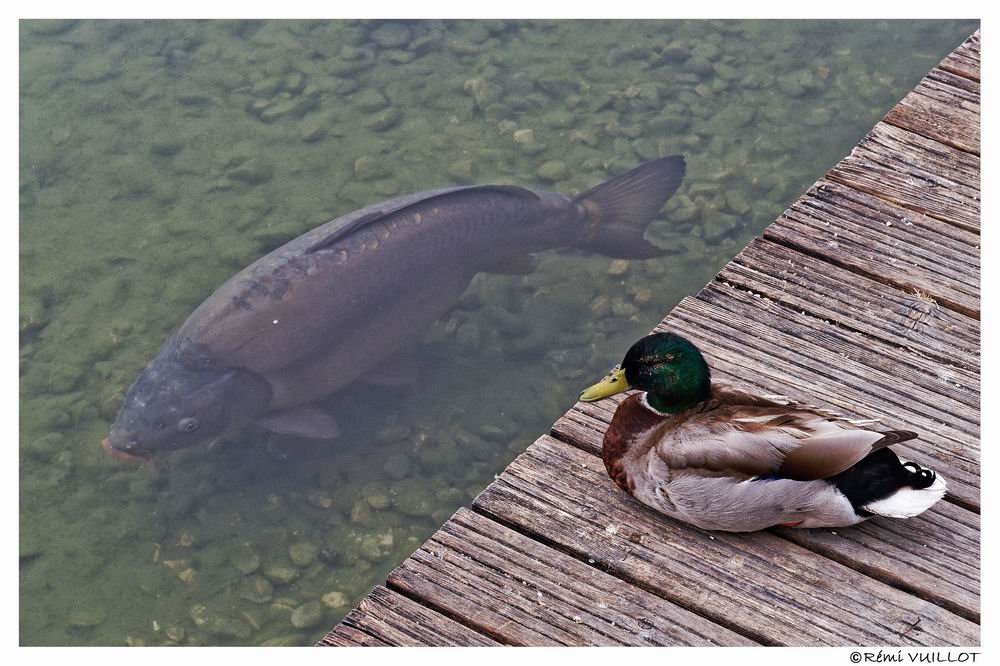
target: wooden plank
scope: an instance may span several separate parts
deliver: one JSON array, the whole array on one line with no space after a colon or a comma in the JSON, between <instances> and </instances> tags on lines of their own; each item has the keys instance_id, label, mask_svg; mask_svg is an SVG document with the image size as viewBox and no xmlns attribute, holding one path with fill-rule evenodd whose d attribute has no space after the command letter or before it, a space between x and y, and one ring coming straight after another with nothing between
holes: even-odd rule
<instances>
[{"instance_id":1,"label":"wooden plank","mask_svg":"<svg viewBox=\"0 0 1000 666\"><path fill-rule=\"evenodd\" d=\"M979 82L952 73L935 67L924 78L914 90L933 98L951 104L956 104L962 108L975 111L977 126L979 121L981 87Z\"/></svg>"},{"instance_id":2,"label":"wooden plank","mask_svg":"<svg viewBox=\"0 0 1000 666\"><path fill-rule=\"evenodd\" d=\"M773 332L787 333L789 344L799 341L796 347L772 347L771 357L780 356L796 364L813 362L838 364L845 383L854 382L869 389L869 393L882 396L897 410L896 415L903 420L913 413L944 421L956 432L979 439L979 377L977 372L941 363L840 327L831 322L807 315L765 298L717 282L708 284L698 295L697 300L717 307L703 310L717 315L723 321L733 320L737 328L773 337Z\"/></svg>"},{"instance_id":3,"label":"wooden plank","mask_svg":"<svg viewBox=\"0 0 1000 666\"><path fill-rule=\"evenodd\" d=\"M976 200L975 207L979 205L981 158L884 122L880 122L875 125L862 142L863 146L879 153L885 158L896 158L905 169L915 165L923 171L918 175L923 178L933 178L939 186L953 188ZM869 144L877 144L877 149Z\"/></svg>"},{"instance_id":4,"label":"wooden plank","mask_svg":"<svg viewBox=\"0 0 1000 666\"><path fill-rule=\"evenodd\" d=\"M979 29L971 37L945 58L939 66L943 70L980 82L981 40Z\"/></svg>"},{"instance_id":5,"label":"wooden plank","mask_svg":"<svg viewBox=\"0 0 1000 666\"><path fill-rule=\"evenodd\" d=\"M816 256L834 264L912 293L921 292L939 304L975 318L979 317L979 260L978 235L898 206L826 179L822 179L763 232L765 238Z\"/></svg>"},{"instance_id":6,"label":"wooden plank","mask_svg":"<svg viewBox=\"0 0 1000 666\"><path fill-rule=\"evenodd\" d=\"M753 641L648 592L624 582L475 513L462 509L389 577L387 585L430 607L447 609L448 614L500 642L515 645L673 645L714 646L755 645Z\"/></svg>"},{"instance_id":7,"label":"wooden plank","mask_svg":"<svg viewBox=\"0 0 1000 666\"><path fill-rule=\"evenodd\" d=\"M923 261L932 277L953 279L959 284L968 283L965 288L978 297L980 235L907 210L881 199L822 178L790 209L805 215L811 215L824 222L837 221L857 237L886 255L887 270L899 262L916 265ZM828 217L838 209L840 219ZM782 224L783 219L779 218L769 229ZM832 257L839 258L837 254L831 253Z\"/></svg>"},{"instance_id":8,"label":"wooden plank","mask_svg":"<svg viewBox=\"0 0 1000 666\"><path fill-rule=\"evenodd\" d=\"M495 641L384 587L376 587L318 645L324 646L374 645L411 646L481 646L498 645Z\"/></svg>"},{"instance_id":9,"label":"wooden plank","mask_svg":"<svg viewBox=\"0 0 1000 666\"><path fill-rule=\"evenodd\" d=\"M745 289L813 316L825 319L943 363L950 364L978 373L980 354L979 321L863 276L845 270L793 249L757 238L718 274L717 280Z\"/></svg>"},{"instance_id":10,"label":"wooden plank","mask_svg":"<svg viewBox=\"0 0 1000 666\"><path fill-rule=\"evenodd\" d=\"M320 647L391 647L390 645L354 627L340 623L315 646Z\"/></svg>"},{"instance_id":11,"label":"wooden plank","mask_svg":"<svg viewBox=\"0 0 1000 666\"><path fill-rule=\"evenodd\" d=\"M921 83L885 115L883 121L903 128L961 150L980 155L980 111L978 82L936 68Z\"/></svg>"},{"instance_id":12,"label":"wooden plank","mask_svg":"<svg viewBox=\"0 0 1000 666\"><path fill-rule=\"evenodd\" d=\"M841 330L829 323L797 312L766 299L753 297L723 285L710 284L694 299L686 298L657 329L682 328L690 333L693 340L729 350L730 359L750 357L786 371L786 380L801 382L798 394L812 390L816 380L845 396L850 392L866 402L855 403L846 398L840 401L843 409L853 412L871 407L897 420L924 424L926 430L967 444L978 452L978 411L978 376L960 368L939 365L915 355L906 358L897 350L876 340ZM715 337L727 342L720 347Z\"/></svg>"},{"instance_id":13,"label":"wooden plank","mask_svg":"<svg viewBox=\"0 0 1000 666\"><path fill-rule=\"evenodd\" d=\"M776 645L978 645L978 626L954 613L868 577L768 532L745 534L709 533L657 514L639 504L611 483L602 465L591 455L547 436L538 440L474 501L479 510L601 568L615 576L645 588L717 622L726 623L758 641Z\"/></svg>"},{"instance_id":14,"label":"wooden plank","mask_svg":"<svg viewBox=\"0 0 1000 666\"><path fill-rule=\"evenodd\" d=\"M826 177L831 180L883 199L903 208L956 225L975 233L979 232L980 224L979 157L930 140L912 132L880 122L853 151L849 156L836 165Z\"/></svg>"},{"instance_id":15,"label":"wooden plank","mask_svg":"<svg viewBox=\"0 0 1000 666\"><path fill-rule=\"evenodd\" d=\"M938 66L942 69L957 75L977 81L981 81L980 74L980 61L958 52L953 52Z\"/></svg>"},{"instance_id":16,"label":"wooden plank","mask_svg":"<svg viewBox=\"0 0 1000 666\"><path fill-rule=\"evenodd\" d=\"M803 530L779 528L774 531L793 542L900 589L911 592L978 623L980 618L980 527L978 515L950 503L942 502L917 518L905 520L875 518L852 528Z\"/></svg>"},{"instance_id":17,"label":"wooden plank","mask_svg":"<svg viewBox=\"0 0 1000 666\"><path fill-rule=\"evenodd\" d=\"M966 618L978 621L980 604L979 589L979 515L944 501L919 517L903 521L879 518L848 528L806 530L798 529L776 529L772 531L811 550L898 588L932 601ZM580 403L555 423L551 434L556 438L599 457L605 430L615 409L601 403ZM603 465L599 458L595 458L595 466Z\"/></svg>"}]
</instances>

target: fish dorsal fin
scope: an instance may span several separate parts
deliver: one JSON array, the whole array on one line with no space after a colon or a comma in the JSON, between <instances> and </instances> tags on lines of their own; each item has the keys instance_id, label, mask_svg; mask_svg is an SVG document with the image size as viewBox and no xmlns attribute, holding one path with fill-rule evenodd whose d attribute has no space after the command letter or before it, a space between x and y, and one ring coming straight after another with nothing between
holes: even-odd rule
<instances>
[{"instance_id":1,"label":"fish dorsal fin","mask_svg":"<svg viewBox=\"0 0 1000 666\"><path fill-rule=\"evenodd\" d=\"M521 187L509 185L485 185L481 186L472 186L461 190L465 193L479 191L507 194L530 201L535 201L540 198L535 192Z\"/></svg>"},{"instance_id":2,"label":"fish dorsal fin","mask_svg":"<svg viewBox=\"0 0 1000 666\"><path fill-rule=\"evenodd\" d=\"M465 196L479 192L485 193L489 192L510 195L529 201L538 200L538 195L531 191L517 186L495 185L486 185L450 188L428 192L418 195L409 195L374 206L363 208L328 224L333 226L306 250L306 253L318 252L329 248L352 232L395 214L400 213L417 205L461 195Z\"/></svg>"},{"instance_id":3,"label":"fish dorsal fin","mask_svg":"<svg viewBox=\"0 0 1000 666\"><path fill-rule=\"evenodd\" d=\"M312 246L306 251L309 253L318 252L328 248L351 232L368 224L382 218L387 214L383 211L379 210L364 215L349 221L345 224L337 228L331 233Z\"/></svg>"}]
</instances>

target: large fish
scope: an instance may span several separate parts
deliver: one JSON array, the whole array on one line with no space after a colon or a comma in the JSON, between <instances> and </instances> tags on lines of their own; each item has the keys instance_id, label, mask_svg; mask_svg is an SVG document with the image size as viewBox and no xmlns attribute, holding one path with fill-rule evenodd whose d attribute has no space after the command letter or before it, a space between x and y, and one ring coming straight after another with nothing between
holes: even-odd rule
<instances>
[{"instance_id":1,"label":"large fish","mask_svg":"<svg viewBox=\"0 0 1000 666\"><path fill-rule=\"evenodd\" d=\"M394 356L456 303L478 271L502 271L534 252L570 245L611 257L641 259L664 255L664 251L643 239L644 229L680 185L686 170L682 155L657 159L609 180L576 197L509 186L454 187L403 196L356 211L329 222L285 244L233 276L195 310L128 390L122 407L103 446L120 458L143 459L151 454L210 442L251 422L274 431L316 438L335 438L338 429L332 416L314 403L361 378L376 383L404 383L413 378L414 368Z\"/></svg>"}]
</instances>

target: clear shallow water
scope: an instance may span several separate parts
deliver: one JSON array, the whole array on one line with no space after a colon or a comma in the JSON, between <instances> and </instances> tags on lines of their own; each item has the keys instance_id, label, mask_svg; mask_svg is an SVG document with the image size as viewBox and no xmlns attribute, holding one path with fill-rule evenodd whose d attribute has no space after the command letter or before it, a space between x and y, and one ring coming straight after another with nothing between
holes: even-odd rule
<instances>
[{"instance_id":1,"label":"clear shallow water","mask_svg":"<svg viewBox=\"0 0 1000 666\"><path fill-rule=\"evenodd\" d=\"M971 21L759 22L125 22L21 22L21 237L20 639L23 644L311 644L573 403L580 388L597 378L684 296L695 292L863 135L930 68L977 27ZM688 178L646 237L677 252L648 262L618 262L569 249L541 254L538 272L524 277L480 275L461 302L431 330L420 333L421 379L404 390L360 385L333 400L344 434L337 440L318 444L248 429L214 450L188 450L138 468L111 460L99 448L127 387L173 329L226 278L269 250L330 218L396 194L465 182L501 182L571 193L654 156L680 152L688 156ZM268 442L292 451L285 461L268 454Z\"/></svg>"}]
</instances>

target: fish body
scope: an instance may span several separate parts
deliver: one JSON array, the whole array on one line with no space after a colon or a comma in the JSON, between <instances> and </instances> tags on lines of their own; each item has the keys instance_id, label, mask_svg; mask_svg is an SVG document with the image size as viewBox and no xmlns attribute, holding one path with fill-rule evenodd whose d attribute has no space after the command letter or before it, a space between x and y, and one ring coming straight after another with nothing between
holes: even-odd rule
<instances>
[{"instance_id":1,"label":"fish body","mask_svg":"<svg viewBox=\"0 0 1000 666\"><path fill-rule=\"evenodd\" d=\"M575 213L568 197L546 193L539 195L520 188L471 187L411 195L369 207L319 227L267 255L230 279L202 304L181 327L179 337L198 341L214 359L226 366L248 368L267 377L275 390L271 407L277 409L314 400L354 382L445 313L459 299L475 274L528 253L560 246L559 234L567 229Z\"/></svg>"},{"instance_id":2,"label":"fish body","mask_svg":"<svg viewBox=\"0 0 1000 666\"><path fill-rule=\"evenodd\" d=\"M376 383L404 383L409 369L394 356L455 304L478 272L501 271L531 253L569 245L620 258L644 258L663 255L663 251L643 239L643 230L679 186L685 170L682 156L657 159L575 197L508 186L457 187L407 195L357 210L311 230L261 258L229 279L192 313L130 389L105 448L135 456L210 441L252 421L276 431L316 437L336 436L336 423L311 404L363 378Z\"/></svg>"}]
</instances>

